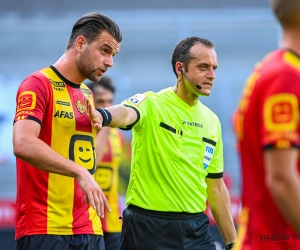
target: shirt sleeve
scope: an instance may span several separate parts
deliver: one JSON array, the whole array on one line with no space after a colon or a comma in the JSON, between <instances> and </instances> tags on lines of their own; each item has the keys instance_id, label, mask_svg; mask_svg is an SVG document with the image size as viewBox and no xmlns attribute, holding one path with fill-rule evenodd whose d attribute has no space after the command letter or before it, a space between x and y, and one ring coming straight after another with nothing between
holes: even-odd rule
<instances>
[{"instance_id":1,"label":"shirt sleeve","mask_svg":"<svg viewBox=\"0 0 300 250\"><path fill-rule=\"evenodd\" d=\"M128 98L121 103L124 106L126 106L134 109L137 113L137 119L133 124L129 125L125 128L119 128L125 130L129 130L133 128L133 126L136 130L140 130L145 124L147 120L147 115L150 108L151 102L149 99L148 95L144 94L137 94L133 96Z\"/></svg>"},{"instance_id":2,"label":"shirt sleeve","mask_svg":"<svg viewBox=\"0 0 300 250\"><path fill-rule=\"evenodd\" d=\"M41 125L44 117L46 107L49 102L46 87L42 80L35 76L30 76L24 80L19 87L16 97L16 112L14 122L16 122L19 120L29 119L33 120L37 122Z\"/></svg>"},{"instance_id":3,"label":"shirt sleeve","mask_svg":"<svg viewBox=\"0 0 300 250\"><path fill-rule=\"evenodd\" d=\"M263 95L260 113L260 124L264 124L261 127L261 144L265 149L272 148L282 148L299 147L300 143L299 134L299 109L300 87L300 78L297 72L289 70L290 71L284 70L274 76L268 85L269 87Z\"/></svg>"},{"instance_id":4,"label":"shirt sleeve","mask_svg":"<svg viewBox=\"0 0 300 250\"><path fill-rule=\"evenodd\" d=\"M223 147L222 135L221 126L219 119L214 123L217 125L216 141L212 140L207 140L203 142L206 142L205 155L207 155L210 159L211 157L211 161L207 170L208 173L206 177L215 179L224 177L223 176L224 168ZM204 164L205 162L205 156L204 157Z\"/></svg>"}]
</instances>

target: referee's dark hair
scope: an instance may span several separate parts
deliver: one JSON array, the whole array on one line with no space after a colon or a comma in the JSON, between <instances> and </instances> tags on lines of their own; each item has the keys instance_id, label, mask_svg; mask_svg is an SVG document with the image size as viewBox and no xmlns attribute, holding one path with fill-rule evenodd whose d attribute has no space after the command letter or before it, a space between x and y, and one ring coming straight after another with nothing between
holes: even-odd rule
<instances>
[{"instance_id":1,"label":"referee's dark hair","mask_svg":"<svg viewBox=\"0 0 300 250\"><path fill-rule=\"evenodd\" d=\"M95 95L95 88L96 86L100 86L110 91L114 94L115 92L115 87L112 82L112 79L106 76L104 76L97 82L90 82L86 84Z\"/></svg>"},{"instance_id":2,"label":"referee's dark hair","mask_svg":"<svg viewBox=\"0 0 300 250\"><path fill-rule=\"evenodd\" d=\"M171 61L174 74L175 74L177 78L178 76L176 72L175 65L178 62L182 62L184 65L186 71L188 71L188 65L190 58L191 60L190 50L195 44L200 43L204 45L209 48L214 48L214 44L210 41L204 38L198 37L196 37L192 36L194 37L189 37L182 40L176 45L173 51Z\"/></svg>"},{"instance_id":3,"label":"referee's dark hair","mask_svg":"<svg viewBox=\"0 0 300 250\"><path fill-rule=\"evenodd\" d=\"M96 38L96 37L102 33L102 31L108 31L114 38L118 43L122 43L122 34L118 26L113 20L106 16L102 14L95 12L90 12L92 13L88 13L83 16L74 24L70 37L68 41L65 49L66 51L70 49L74 43L78 36L82 36L86 38L89 44L90 43Z\"/></svg>"}]
</instances>

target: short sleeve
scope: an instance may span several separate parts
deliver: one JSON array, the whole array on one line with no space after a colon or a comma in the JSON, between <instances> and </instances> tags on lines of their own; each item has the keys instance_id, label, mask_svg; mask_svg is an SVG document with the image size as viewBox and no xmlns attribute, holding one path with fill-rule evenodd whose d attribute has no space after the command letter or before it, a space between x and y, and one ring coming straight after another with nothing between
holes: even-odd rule
<instances>
[{"instance_id":1,"label":"short sleeve","mask_svg":"<svg viewBox=\"0 0 300 250\"><path fill-rule=\"evenodd\" d=\"M282 148L299 147L300 143L299 138L299 109L300 87L300 81L299 72L297 75L295 71L288 71L286 70L279 73L272 79L268 85L269 87L263 95L260 113L261 127L261 143L264 148Z\"/></svg>"},{"instance_id":2,"label":"short sleeve","mask_svg":"<svg viewBox=\"0 0 300 250\"><path fill-rule=\"evenodd\" d=\"M217 126L216 141L212 140L203 141L206 142L205 154L211 153L212 157L211 161L207 170L208 174L207 173L207 178L212 178L214 179L223 177L224 168L223 147L221 125L218 119L217 122Z\"/></svg>"},{"instance_id":3,"label":"short sleeve","mask_svg":"<svg viewBox=\"0 0 300 250\"><path fill-rule=\"evenodd\" d=\"M46 87L42 80L35 76L30 76L24 80L19 87L17 92L16 99L16 112L14 122L16 122L19 120L29 119L33 120L37 122L41 125L44 117L46 107L49 102L47 98L48 98Z\"/></svg>"},{"instance_id":4,"label":"short sleeve","mask_svg":"<svg viewBox=\"0 0 300 250\"><path fill-rule=\"evenodd\" d=\"M136 130L140 130L144 125L146 122L146 118L149 112L148 112L150 108L151 102L151 101L148 95L144 94L137 94L128 98L122 102L122 105L125 106L132 108L137 112L137 119L134 123L130 125L125 128L119 128L122 129L128 130L134 127Z\"/></svg>"}]
</instances>

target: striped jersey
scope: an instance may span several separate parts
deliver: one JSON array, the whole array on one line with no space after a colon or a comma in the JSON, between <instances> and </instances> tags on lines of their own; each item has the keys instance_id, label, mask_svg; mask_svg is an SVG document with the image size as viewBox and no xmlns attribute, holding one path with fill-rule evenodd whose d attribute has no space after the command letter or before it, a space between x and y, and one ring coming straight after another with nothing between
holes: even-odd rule
<instances>
[{"instance_id":1,"label":"striped jersey","mask_svg":"<svg viewBox=\"0 0 300 250\"><path fill-rule=\"evenodd\" d=\"M109 214L105 209L105 214L104 218L101 218L103 232L115 233L116 232L121 232L122 222L119 218L122 211L119 201L118 189L119 177L119 168L121 160L123 137L122 133L116 128L111 128L109 136L108 142L104 150L104 154L101 163L97 164L97 168L95 178L105 195L111 208L111 212Z\"/></svg>"},{"instance_id":2,"label":"striped jersey","mask_svg":"<svg viewBox=\"0 0 300 250\"><path fill-rule=\"evenodd\" d=\"M94 176L95 172L95 159L94 144L96 133L86 113L84 105L84 95L89 97L93 104L93 98L91 92L84 84L78 85L66 80L52 65L34 73L25 79L19 87L16 98L17 107L14 122L25 119L30 119L38 122L41 126L39 138L60 155L73 161L85 168ZM16 239L24 236L40 234L66 235L83 234L93 234L102 235L101 222L95 211L90 205L86 204L84 191L80 188L76 179L69 177L43 171L30 165L17 157L17 192Z\"/></svg>"}]
</instances>

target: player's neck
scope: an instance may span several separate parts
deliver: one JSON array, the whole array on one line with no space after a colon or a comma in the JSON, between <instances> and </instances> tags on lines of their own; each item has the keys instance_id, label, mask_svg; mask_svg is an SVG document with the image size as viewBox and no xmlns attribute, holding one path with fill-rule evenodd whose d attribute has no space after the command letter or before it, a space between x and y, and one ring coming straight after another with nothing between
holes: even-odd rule
<instances>
[{"instance_id":1,"label":"player's neck","mask_svg":"<svg viewBox=\"0 0 300 250\"><path fill-rule=\"evenodd\" d=\"M282 42L281 41L281 46L286 49L290 49L291 50L297 54L300 55L300 31L285 31L283 35Z\"/></svg>"},{"instance_id":2,"label":"player's neck","mask_svg":"<svg viewBox=\"0 0 300 250\"><path fill-rule=\"evenodd\" d=\"M58 59L59 60L52 65L67 79L73 83L80 85L85 79L80 73L75 63L75 59L73 59L71 54L67 52L68 53L65 53Z\"/></svg>"}]
</instances>

